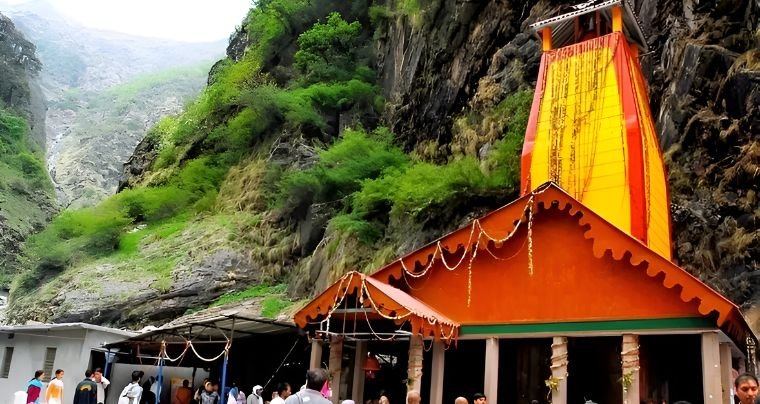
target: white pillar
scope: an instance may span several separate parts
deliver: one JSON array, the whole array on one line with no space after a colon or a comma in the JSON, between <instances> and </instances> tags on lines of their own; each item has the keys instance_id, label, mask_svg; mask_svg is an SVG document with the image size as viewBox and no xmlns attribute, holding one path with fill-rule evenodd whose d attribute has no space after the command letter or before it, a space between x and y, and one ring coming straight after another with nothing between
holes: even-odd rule
<instances>
[{"instance_id":1,"label":"white pillar","mask_svg":"<svg viewBox=\"0 0 760 404\"><path fill-rule=\"evenodd\" d=\"M638 335L624 334L622 345L622 373L624 382L623 401L624 404L638 404L640 395L639 370L640 365L639 358L639 339Z\"/></svg>"},{"instance_id":2,"label":"white pillar","mask_svg":"<svg viewBox=\"0 0 760 404\"><path fill-rule=\"evenodd\" d=\"M410 339L408 366L408 376L407 391L415 390L419 392L421 388L421 384L423 364L423 341L422 337L418 335L414 335Z\"/></svg>"},{"instance_id":3,"label":"white pillar","mask_svg":"<svg viewBox=\"0 0 760 404\"><path fill-rule=\"evenodd\" d=\"M309 368L312 369L321 367L322 349L322 342L318 339L314 338L311 342L311 350L310 363Z\"/></svg>"},{"instance_id":4,"label":"white pillar","mask_svg":"<svg viewBox=\"0 0 760 404\"><path fill-rule=\"evenodd\" d=\"M367 341L361 340L356 341L355 357L353 373L352 398L356 403L363 403L365 375L365 372L363 368L364 362L367 356Z\"/></svg>"},{"instance_id":5,"label":"white pillar","mask_svg":"<svg viewBox=\"0 0 760 404\"><path fill-rule=\"evenodd\" d=\"M445 357L445 350L444 343L440 341L436 341L433 345L432 352L431 384L430 387L429 402L432 404L438 404L443 402L443 389Z\"/></svg>"},{"instance_id":6,"label":"white pillar","mask_svg":"<svg viewBox=\"0 0 760 404\"><path fill-rule=\"evenodd\" d=\"M702 342L701 346L702 358L703 384L704 404L722 404L722 383L720 363L719 340L717 332L706 332L702 334Z\"/></svg>"},{"instance_id":7,"label":"white pillar","mask_svg":"<svg viewBox=\"0 0 760 404\"><path fill-rule=\"evenodd\" d=\"M732 375L732 362L731 347L729 343L720 343L719 347L722 388L722 398L723 404L731 404L732 398L731 389L733 384Z\"/></svg>"},{"instance_id":8,"label":"white pillar","mask_svg":"<svg viewBox=\"0 0 760 404\"><path fill-rule=\"evenodd\" d=\"M499 339L494 337L486 339L485 354L485 366L484 389L484 393L487 397L488 401L494 403L498 403L498 397L499 357Z\"/></svg>"},{"instance_id":9,"label":"white pillar","mask_svg":"<svg viewBox=\"0 0 760 404\"><path fill-rule=\"evenodd\" d=\"M333 404L338 404L340 400L342 364L343 336L336 336L331 339L330 344L329 367L330 381L333 394L332 395L332 400Z\"/></svg>"},{"instance_id":10,"label":"white pillar","mask_svg":"<svg viewBox=\"0 0 760 404\"><path fill-rule=\"evenodd\" d=\"M555 390L551 391L551 404L567 404L568 370L568 354L567 337L554 337L552 344L551 370L552 378L558 381L558 384Z\"/></svg>"}]
</instances>

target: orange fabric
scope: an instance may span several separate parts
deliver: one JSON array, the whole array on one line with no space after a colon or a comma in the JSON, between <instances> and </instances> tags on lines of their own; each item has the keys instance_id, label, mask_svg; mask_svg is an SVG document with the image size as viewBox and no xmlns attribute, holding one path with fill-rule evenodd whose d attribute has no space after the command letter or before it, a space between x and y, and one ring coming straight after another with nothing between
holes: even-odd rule
<instances>
[{"instance_id":1,"label":"orange fabric","mask_svg":"<svg viewBox=\"0 0 760 404\"><path fill-rule=\"evenodd\" d=\"M176 404L189 404L193 396L193 390L187 387L179 387L175 395Z\"/></svg>"},{"instance_id":2,"label":"orange fabric","mask_svg":"<svg viewBox=\"0 0 760 404\"><path fill-rule=\"evenodd\" d=\"M646 244L667 259L671 259L669 207L667 180L638 59L621 32L614 33L543 53L536 90L526 133L521 162L521 194L526 195L537 185L551 180L612 224Z\"/></svg>"}]
</instances>

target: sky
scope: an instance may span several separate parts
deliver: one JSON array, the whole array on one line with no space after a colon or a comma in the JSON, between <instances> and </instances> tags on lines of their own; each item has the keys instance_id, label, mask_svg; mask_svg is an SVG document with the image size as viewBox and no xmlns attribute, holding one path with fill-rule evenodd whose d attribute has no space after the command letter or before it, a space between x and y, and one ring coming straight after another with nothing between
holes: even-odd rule
<instances>
[{"instance_id":1,"label":"sky","mask_svg":"<svg viewBox=\"0 0 760 404\"><path fill-rule=\"evenodd\" d=\"M89 27L143 36L169 39L190 42L202 42L226 39L242 21L251 6L251 0L47 0L62 13L82 24ZM30 0L0 0L0 3L23 3Z\"/></svg>"}]
</instances>

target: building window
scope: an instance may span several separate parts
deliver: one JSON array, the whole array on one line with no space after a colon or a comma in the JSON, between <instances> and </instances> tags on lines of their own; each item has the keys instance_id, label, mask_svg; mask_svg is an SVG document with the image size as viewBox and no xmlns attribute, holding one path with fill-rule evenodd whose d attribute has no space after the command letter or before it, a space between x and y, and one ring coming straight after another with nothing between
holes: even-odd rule
<instances>
[{"instance_id":1,"label":"building window","mask_svg":"<svg viewBox=\"0 0 760 404\"><path fill-rule=\"evenodd\" d=\"M10 368L13 355L14 347L6 347L5 352L3 358L2 367L0 375L1 378L8 378L9 376Z\"/></svg>"},{"instance_id":2,"label":"building window","mask_svg":"<svg viewBox=\"0 0 760 404\"><path fill-rule=\"evenodd\" d=\"M56 353L56 348L52 347L47 347L46 352L45 359L42 370L45 372L43 380L45 382L49 382L51 378L53 372Z\"/></svg>"}]
</instances>

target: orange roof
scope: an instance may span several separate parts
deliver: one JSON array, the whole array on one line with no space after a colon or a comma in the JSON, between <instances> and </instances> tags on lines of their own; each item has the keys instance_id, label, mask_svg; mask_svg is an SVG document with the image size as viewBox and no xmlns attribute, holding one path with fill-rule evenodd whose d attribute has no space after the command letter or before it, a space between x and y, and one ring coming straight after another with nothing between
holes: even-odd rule
<instances>
[{"instance_id":1,"label":"orange roof","mask_svg":"<svg viewBox=\"0 0 760 404\"><path fill-rule=\"evenodd\" d=\"M455 339L458 335L459 324L453 321L425 304L399 289L358 272L353 271L348 273L301 309L294 315L294 321L299 327L304 328L310 323L321 322L339 308L348 295L354 296L360 301L359 305L379 318L393 321L399 325L408 321L414 334L419 334L436 339L450 340Z\"/></svg>"},{"instance_id":2,"label":"orange roof","mask_svg":"<svg viewBox=\"0 0 760 404\"><path fill-rule=\"evenodd\" d=\"M631 313L638 316L646 315L646 302L650 303L648 310L659 315L685 316L692 310L705 318L717 313L716 324L742 346L747 335L755 339L736 305L683 269L657 254L639 241L609 223L553 184L547 182L531 193L395 261L375 272L371 277L386 283L405 282L410 286L410 293L423 302L465 325L473 318L458 317L464 312L462 301L455 300L454 295L463 293L461 285L466 283L468 289L473 289L473 278L478 279L484 287L475 292L495 290L503 286L494 282L495 276L505 283L516 281L515 275L505 274L506 268L526 266L532 278L533 258L526 260L523 246L513 246L514 255L523 250L523 259L515 264L499 264L504 271L485 281L478 269L469 269L467 276L455 273L456 264L467 264L466 257L468 252L485 256L496 248L506 245L511 236L530 228L531 216L537 216L554 208L556 217L572 218L575 227L580 226L583 240L589 244L596 261L609 261L608 266L615 262L635 270L607 271L605 276L639 284L649 293L655 292L663 297L637 296L641 300L645 300L643 309L631 308ZM422 288L431 268L448 268L449 271L438 271L437 279L448 277L462 283L439 283L436 287ZM511 307L524 314L525 310L546 313L547 308L538 301L528 304L521 299L519 304ZM478 319L493 319L488 311L500 306L480 306L480 310L472 310ZM510 296L491 296L501 304L508 304ZM544 226L541 237L558 237ZM572 249L576 246L567 245L565 254L581 254ZM551 258L543 251L537 262ZM548 321L575 320L546 317ZM469 306L472 290L467 290L467 302ZM528 249L538 248L530 239ZM470 262L475 268L485 261ZM553 285L530 285L545 289ZM589 307L574 307L578 313ZM521 317L520 321L542 320ZM624 287L614 295L627 292ZM551 312L555 317L565 312ZM604 308L591 307L602 313ZM628 313L625 309L612 314ZM573 276L567 270L562 276ZM645 266L646 270L634 271ZM661 300L669 305L661 306Z\"/></svg>"}]
</instances>

